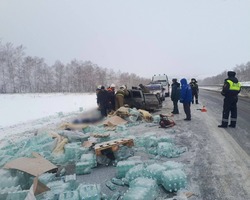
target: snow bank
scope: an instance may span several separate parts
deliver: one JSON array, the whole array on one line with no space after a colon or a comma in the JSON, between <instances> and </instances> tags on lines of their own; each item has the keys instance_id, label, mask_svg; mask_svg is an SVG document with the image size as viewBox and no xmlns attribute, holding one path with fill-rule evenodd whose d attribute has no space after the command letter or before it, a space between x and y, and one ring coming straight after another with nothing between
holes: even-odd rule
<instances>
[{"instance_id":1,"label":"snow bank","mask_svg":"<svg viewBox=\"0 0 250 200\"><path fill-rule=\"evenodd\" d=\"M66 94L58 93L56 94L0 94L0 128L2 131L4 127L10 126L21 123L42 118L44 118L55 115L62 115L66 113L77 111L85 111L88 109L94 108L97 106L96 101L96 93L84 94Z\"/></svg>"}]
</instances>

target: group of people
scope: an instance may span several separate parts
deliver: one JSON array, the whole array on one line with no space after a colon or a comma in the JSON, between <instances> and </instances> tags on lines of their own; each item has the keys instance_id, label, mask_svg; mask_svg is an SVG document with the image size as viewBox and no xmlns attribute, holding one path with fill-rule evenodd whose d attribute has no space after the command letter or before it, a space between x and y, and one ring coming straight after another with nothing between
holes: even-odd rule
<instances>
[{"instance_id":1,"label":"group of people","mask_svg":"<svg viewBox=\"0 0 250 200\"><path fill-rule=\"evenodd\" d=\"M111 84L108 88L106 88L103 86L98 86L96 90L97 99L97 103L100 110L102 116L105 117L111 112L116 110L120 108L120 107L124 105L124 96L128 95L127 87L124 85L120 86L118 90L116 92L115 89L115 84Z\"/></svg>"},{"instance_id":2,"label":"group of people","mask_svg":"<svg viewBox=\"0 0 250 200\"><path fill-rule=\"evenodd\" d=\"M191 119L191 111L190 109L191 101L193 105L195 99L195 103L198 104L198 98L199 88L197 82L195 78L192 78L190 83L188 84L187 80L185 78L181 79L180 83L179 84L176 78L174 78L173 80L172 78L172 83L171 88L172 86L171 95L171 99L173 102L173 109L172 113L175 114L179 114L178 103L179 100L183 105L184 111L186 115L186 117L184 120L190 121Z\"/></svg>"},{"instance_id":3,"label":"group of people","mask_svg":"<svg viewBox=\"0 0 250 200\"><path fill-rule=\"evenodd\" d=\"M225 97L223 106L222 123L217 127L224 128L230 127L234 128L236 127L237 113L237 109L238 95L241 89L241 85L236 77L236 73L233 71L227 71L228 78L224 80L223 88L221 94ZM190 121L191 119L191 103L199 104L198 97L199 92L199 88L196 79L192 78L190 83L187 82L187 79L184 78L180 80L180 84L175 77L172 81L171 99L173 102L173 114L179 114L178 101L183 104L183 108L186 115L186 118L183 120ZM97 98L97 103L101 112L101 115L105 117L109 112L114 111L118 109L122 106L124 106L124 96L128 95L129 93L125 85L120 86L116 92L115 89L115 84L111 84L106 90L104 86L98 86L96 90ZM140 87L142 90L147 89L140 83ZM228 125L230 112L231 113L230 124Z\"/></svg>"},{"instance_id":4,"label":"group of people","mask_svg":"<svg viewBox=\"0 0 250 200\"><path fill-rule=\"evenodd\" d=\"M234 128L236 127L237 115L237 109L238 95L241 90L241 85L236 77L236 73L233 71L227 71L228 78L224 79L224 84L221 93L224 97L223 109L222 118L222 123L217 127L221 128L225 128L229 127ZM198 85L196 79L192 78L189 84L185 78L181 79L179 84L175 77L172 81L171 99L173 102L173 109L172 114L179 114L178 105L179 100L183 105L184 111L187 117L183 120L191 121L191 112L190 107L192 102L193 105L194 103L198 104L198 96L199 90ZM229 114L230 116L230 123L228 126L229 120Z\"/></svg>"}]
</instances>

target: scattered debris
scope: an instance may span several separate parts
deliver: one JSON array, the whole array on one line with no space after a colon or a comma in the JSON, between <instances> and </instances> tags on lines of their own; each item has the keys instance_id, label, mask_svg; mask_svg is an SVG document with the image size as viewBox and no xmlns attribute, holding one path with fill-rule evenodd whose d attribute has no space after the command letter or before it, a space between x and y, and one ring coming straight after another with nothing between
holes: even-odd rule
<instances>
[{"instance_id":1,"label":"scattered debris","mask_svg":"<svg viewBox=\"0 0 250 200\"><path fill-rule=\"evenodd\" d=\"M119 139L106 142L96 144L94 147L94 148L96 155L102 155L102 150L110 149L113 152L117 151L119 149L119 145L123 145L131 147L135 145L134 144L133 139L129 139L123 138L125 139Z\"/></svg>"},{"instance_id":2,"label":"scattered debris","mask_svg":"<svg viewBox=\"0 0 250 200\"><path fill-rule=\"evenodd\" d=\"M186 147L179 148L175 146L173 138L168 136L159 136L154 132L148 132L136 134L134 132L130 132L130 128L144 123L161 126L165 128L175 126L174 122L168 119L169 115L162 114L153 116L147 111L122 107L101 123L99 124L91 124L71 123L65 123L61 125L59 130L39 133L33 139L23 140L21 144L8 146L0 149L0 156L7 151L6 160L2 160L5 169L14 169L22 171L34 176L33 181L26 190L22 190L17 183L18 180L11 179L11 184L7 180L5 185L13 185L16 187L4 193L5 197L11 191L14 196L14 191L22 191L27 200L58 199L86 199L111 199L118 200L121 195L123 199L135 199L136 196L142 199L154 199L158 197L159 193L159 186L163 187L169 192L173 192L185 187L187 183L182 164L171 161L164 162L159 158L163 157L168 158L178 157L182 153L186 151ZM77 181L77 176L86 176L98 169L99 165L110 166L115 167L116 175L103 183L114 193L108 196L100 192L101 188L99 184L84 184ZM41 155L33 153L34 158L19 157L25 153L29 156L32 149L38 151ZM134 156L134 152L142 153L148 155L148 160L143 160L141 156ZM0 175L6 173L0 171ZM57 172L58 173L48 173L46 172ZM130 188L124 193L127 187ZM119 190L123 187L123 192ZM16 180L16 184L12 183Z\"/></svg>"},{"instance_id":3,"label":"scattered debris","mask_svg":"<svg viewBox=\"0 0 250 200\"><path fill-rule=\"evenodd\" d=\"M169 120L167 115L161 114L160 115L160 119L159 124L161 128L167 128L171 127L175 125L175 122L173 120Z\"/></svg>"},{"instance_id":4,"label":"scattered debris","mask_svg":"<svg viewBox=\"0 0 250 200\"><path fill-rule=\"evenodd\" d=\"M202 112L207 112L207 110L205 106L204 106L200 109L196 109L199 110Z\"/></svg>"},{"instance_id":5,"label":"scattered debris","mask_svg":"<svg viewBox=\"0 0 250 200\"><path fill-rule=\"evenodd\" d=\"M107 119L103 122L104 125L113 127L121 124L125 124L128 122L122 118L118 116L113 116Z\"/></svg>"},{"instance_id":6,"label":"scattered debris","mask_svg":"<svg viewBox=\"0 0 250 200\"><path fill-rule=\"evenodd\" d=\"M25 172L34 176L38 176L44 173L52 170L56 170L58 167L38 154L34 152L33 155L36 158L29 158L21 157L23 158L18 158L7 163L4 166L5 169L17 169L21 171Z\"/></svg>"}]
</instances>

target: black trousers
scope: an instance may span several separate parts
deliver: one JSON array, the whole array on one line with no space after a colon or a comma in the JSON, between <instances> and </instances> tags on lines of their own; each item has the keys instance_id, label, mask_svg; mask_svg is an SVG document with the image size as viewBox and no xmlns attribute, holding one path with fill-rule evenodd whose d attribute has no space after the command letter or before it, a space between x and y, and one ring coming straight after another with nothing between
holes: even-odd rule
<instances>
[{"instance_id":1,"label":"black trousers","mask_svg":"<svg viewBox=\"0 0 250 200\"><path fill-rule=\"evenodd\" d=\"M108 116L107 115L109 106L107 105L100 105L100 107L101 115L104 117Z\"/></svg>"},{"instance_id":2,"label":"black trousers","mask_svg":"<svg viewBox=\"0 0 250 200\"><path fill-rule=\"evenodd\" d=\"M192 94L192 105L194 102L194 97L195 99L196 104L198 104L198 94L199 93L195 92L193 93Z\"/></svg>"},{"instance_id":3,"label":"black trousers","mask_svg":"<svg viewBox=\"0 0 250 200\"><path fill-rule=\"evenodd\" d=\"M236 125L237 117L237 106L238 98L237 96L235 97L225 97L224 100L223 108L222 123L223 126L227 126L229 121L229 116L231 113L230 119L231 117L230 121L231 119L231 125L234 126Z\"/></svg>"},{"instance_id":4,"label":"black trousers","mask_svg":"<svg viewBox=\"0 0 250 200\"><path fill-rule=\"evenodd\" d=\"M183 103L184 113L185 111L186 117L187 119L191 119L191 112L190 107L190 103Z\"/></svg>"},{"instance_id":5,"label":"black trousers","mask_svg":"<svg viewBox=\"0 0 250 200\"><path fill-rule=\"evenodd\" d=\"M173 113L178 114L179 114L178 105L178 99L177 101L173 101L173 105L174 109L173 107Z\"/></svg>"}]
</instances>

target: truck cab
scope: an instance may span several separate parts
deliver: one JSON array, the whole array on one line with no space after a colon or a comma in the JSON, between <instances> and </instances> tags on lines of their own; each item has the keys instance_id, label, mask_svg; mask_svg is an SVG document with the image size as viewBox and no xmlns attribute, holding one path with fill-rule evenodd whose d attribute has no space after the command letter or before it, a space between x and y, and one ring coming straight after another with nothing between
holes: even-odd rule
<instances>
[{"instance_id":1,"label":"truck cab","mask_svg":"<svg viewBox=\"0 0 250 200\"><path fill-rule=\"evenodd\" d=\"M164 74L162 75L158 74L160 75L154 75L152 78L152 82L155 83L161 83L163 86L165 95L163 96L168 97L169 97L170 91L170 87L169 89L170 84L169 83L168 76Z\"/></svg>"},{"instance_id":2,"label":"truck cab","mask_svg":"<svg viewBox=\"0 0 250 200\"><path fill-rule=\"evenodd\" d=\"M161 83L155 82L157 83L152 83L145 85L146 89L147 87L150 92L151 93L157 95L161 101L164 101L165 99L165 89Z\"/></svg>"}]
</instances>

